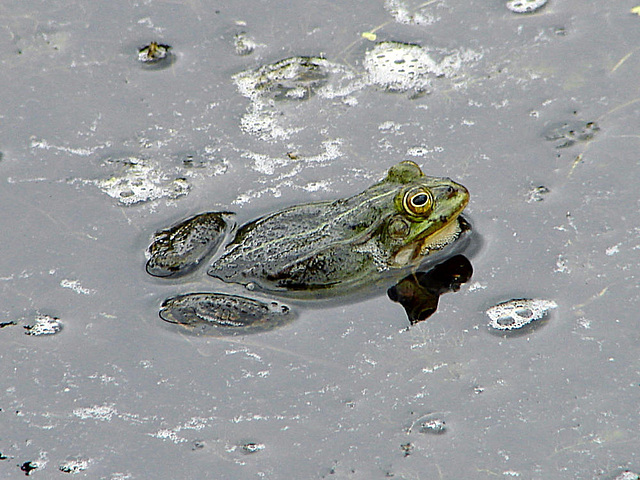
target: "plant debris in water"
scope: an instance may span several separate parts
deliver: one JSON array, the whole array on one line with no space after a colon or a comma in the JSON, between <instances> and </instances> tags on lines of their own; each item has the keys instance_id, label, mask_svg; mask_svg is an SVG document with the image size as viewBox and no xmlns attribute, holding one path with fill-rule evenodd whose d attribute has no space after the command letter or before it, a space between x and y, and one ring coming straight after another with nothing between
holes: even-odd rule
<instances>
[{"instance_id":1,"label":"plant debris in water","mask_svg":"<svg viewBox=\"0 0 640 480\"><path fill-rule=\"evenodd\" d=\"M36 336L47 335L53 335L61 331L62 325L59 318L53 316L38 314L35 319L35 324L24 326L26 335Z\"/></svg>"},{"instance_id":2,"label":"plant debris in water","mask_svg":"<svg viewBox=\"0 0 640 480\"><path fill-rule=\"evenodd\" d=\"M547 0L509 0L506 4L507 8L512 12L521 14L524 13L532 13L538 10L544 6L547 2Z\"/></svg>"},{"instance_id":3,"label":"plant debris in water","mask_svg":"<svg viewBox=\"0 0 640 480\"><path fill-rule=\"evenodd\" d=\"M167 59L171 54L170 52L171 46L155 42L151 42L151 43L143 47L138 50L138 60L143 63L148 64L155 64Z\"/></svg>"},{"instance_id":4,"label":"plant debris in water","mask_svg":"<svg viewBox=\"0 0 640 480\"><path fill-rule=\"evenodd\" d=\"M544 200L544 196L548 194L551 191L547 187L540 185L542 186L532 187L527 194L527 203L531 203L540 202Z\"/></svg>"},{"instance_id":5,"label":"plant debris in water","mask_svg":"<svg viewBox=\"0 0 640 480\"><path fill-rule=\"evenodd\" d=\"M401 450L402 450L405 457L408 457L413 452L414 448L413 444L409 442L400 445Z\"/></svg>"},{"instance_id":6,"label":"plant debris in water","mask_svg":"<svg viewBox=\"0 0 640 480\"><path fill-rule=\"evenodd\" d=\"M21 471L25 472L25 476L31 476L33 472L37 470L42 468L42 466L39 462L35 461L27 461L29 462L24 462L20 467Z\"/></svg>"},{"instance_id":7,"label":"plant debris in water","mask_svg":"<svg viewBox=\"0 0 640 480\"><path fill-rule=\"evenodd\" d=\"M556 302L548 300L536 299L513 299L496 305L488 309L486 313L491 320L489 326L497 330L512 330L519 329L532 322L543 318L547 315L549 310L557 308Z\"/></svg>"}]
</instances>

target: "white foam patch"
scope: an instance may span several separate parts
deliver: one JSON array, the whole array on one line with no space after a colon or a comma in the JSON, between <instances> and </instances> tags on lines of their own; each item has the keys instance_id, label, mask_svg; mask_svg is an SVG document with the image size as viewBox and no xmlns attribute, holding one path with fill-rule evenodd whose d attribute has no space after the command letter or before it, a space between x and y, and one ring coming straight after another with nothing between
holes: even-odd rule
<instances>
[{"instance_id":1,"label":"white foam patch","mask_svg":"<svg viewBox=\"0 0 640 480\"><path fill-rule=\"evenodd\" d=\"M83 419L92 419L102 421L110 421L117 412L113 405L98 405L84 408L78 408L73 410L73 414L77 417Z\"/></svg>"},{"instance_id":2,"label":"white foam patch","mask_svg":"<svg viewBox=\"0 0 640 480\"><path fill-rule=\"evenodd\" d=\"M128 157L124 163L125 167L120 175L101 180L87 181L93 183L105 193L125 205L132 205L162 198L169 198L174 199L185 195L189 192L190 186L185 178L171 178L163 172L153 162L135 157Z\"/></svg>"},{"instance_id":3,"label":"white foam patch","mask_svg":"<svg viewBox=\"0 0 640 480\"><path fill-rule=\"evenodd\" d=\"M407 25L430 25L435 23L436 19L434 16L417 11L411 12L408 8L405 3L399 0L385 0L384 5L384 9L393 17L396 22Z\"/></svg>"},{"instance_id":4,"label":"white foam patch","mask_svg":"<svg viewBox=\"0 0 640 480\"><path fill-rule=\"evenodd\" d=\"M518 329L534 321L544 318L550 309L554 309L558 306L555 301L539 299L516 299L498 304L488 309L486 313L491 320L489 326L498 330L511 330Z\"/></svg>"},{"instance_id":5,"label":"white foam patch","mask_svg":"<svg viewBox=\"0 0 640 480\"><path fill-rule=\"evenodd\" d=\"M515 13L532 13L543 7L547 2L547 0L511 0L506 3L507 8L511 11Z\"/></svg>"},{"instance_id":6,"label":"white foam patch","mask_svg":"<svg viewBox=\"0 0 640 480\"><path fill-rule=\"evenodd\" d=\"M451 77L459 71L463 63L478 58L477 53L470 51L454 51L443 56L438 60L425 48L418 45L395 42L381 42L365 54L364 66L369 76L369 83L394 91L404 91L411 90L422 91L427 90L433 77Z\"/></svg>"},{"instance_id":7,"label":"white foam patch","mask_svg":"<svg viewBox=\"0 0 640 480\"><path fill-rule=\"evenodd\" d=\"M33 336L49 335L53 335L62 330L62 324L59 318L47 315L38 314L35 319L35 324L25 327L25 334Z\"/></svg>"},{"instance_id":8,"label":"white foam patch","mask_svg":"<svg viewBox=\"0 0 640 480\"><path fill-rule=\"evenodd\" d=\"M315 95L326 99L344 98L364 86L362 82L354 80L355 76L347 67L334 63L320 57L292 57L254 69L241 72L232 77L239 93L251 101L246 113L242 116L240 126L243 132L256 136L265 141L273 142L286 139L301 131L303 127L285 125L286 118L284 102L302 102Z\"/></svg>"}]
</instances>

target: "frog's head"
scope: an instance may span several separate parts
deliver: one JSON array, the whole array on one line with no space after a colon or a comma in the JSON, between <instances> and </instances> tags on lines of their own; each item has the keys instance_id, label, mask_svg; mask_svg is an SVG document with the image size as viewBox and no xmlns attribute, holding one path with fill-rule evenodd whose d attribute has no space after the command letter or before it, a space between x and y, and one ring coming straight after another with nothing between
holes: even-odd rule
<instances>
[{"instance_id":1,"label":"frog's head","mask_svg":"<svg viewBox=\"0 0 640 480\"><path fill-rule=\"evenodd\" d=\"M459 232L458 217L469 202L469 193L465 187L447 178L425 176L418 165L410 161L404 161L390 168L387 177L380 183L386 183L397 191L394 198L394 213L388 218L384 228L383 241L389 249L391 265L404 266L455 240Z\"/></svg>"}]
</instances>

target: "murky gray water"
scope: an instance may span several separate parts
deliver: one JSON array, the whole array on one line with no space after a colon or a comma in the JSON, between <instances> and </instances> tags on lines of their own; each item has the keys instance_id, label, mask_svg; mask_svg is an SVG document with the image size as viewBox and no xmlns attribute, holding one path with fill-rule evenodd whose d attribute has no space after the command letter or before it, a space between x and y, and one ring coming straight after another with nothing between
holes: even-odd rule
<instances>
[{"instance_id":1,"label":"murky gray water","mask_svg":"<svg viewBox=\"0 0 640 480\"><path fill-rule=\"evenodd\" d=\"M8 1L0 5L0 241L3 253L0 263L0 476L58 478L77 471L79 478L124 479L169 478L426 478L613 479L625 469L640 472L640 362L638 358L638 257L640 226L638 184L640 16L631 12L635 2L551 1L531 15L511 12L504 1L430 2L337 2L56 2ZM144 273L145 251L153 232L197 212L235 210L240 223L289 204L348 196L366 188L402 158L417 161L427 174L452 177L471 190L470 219L484 241L472 259L474 276L459 292L443 295L438 311L427 321L410 328L403 309L383 295L353 304L301 311L296 321L274 332L227 339L179 335L156 316L159 305L167 296L206 289L205 274L167 283ZM292 56L324 56L328 75L310 79L304 88L251 93L251 72ZM515 298L534 298L557 302L548 317L527 331L505 334L488 327L487 307ZM140 64L137 50L153 41L172 46L167 67ZM25 335L40 315L58 317L63 329L54 335ZM420 46L399 51L382 42L401 42ZM404 73L393 67L403 61L416 67Z\"/></svg>"}]
</instances>

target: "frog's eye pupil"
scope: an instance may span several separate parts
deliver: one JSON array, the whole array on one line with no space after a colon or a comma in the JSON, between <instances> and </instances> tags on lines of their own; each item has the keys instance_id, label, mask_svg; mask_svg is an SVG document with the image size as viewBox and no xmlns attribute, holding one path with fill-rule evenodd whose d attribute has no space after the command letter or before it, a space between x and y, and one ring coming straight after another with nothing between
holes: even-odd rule
<instances>
[{"instance_id":1,"label":"frog's eye pupil","mask_svg":"<svg viewBox=\"0 0 640 480\"><path fill-rule=\"evenodd\" d=\"M428 203L429 199L429 198L425 193L421 193L412 197L411 202L413 206L417 207L421 207Z\"/></svg>"},{"instance_id":2,"label":"frog's eye pupil","mask_svg":"<svg viewBox=\"0 0 640 480\"><path fill-rule=\"evenodd\" d=\"M403 201L403 206L406 212L411 215L416 215L422 217L430 213L433 203L433 199L430 192L424 188L420 187L410 189L405 195Z\"/></svg>"}]
</instances>

